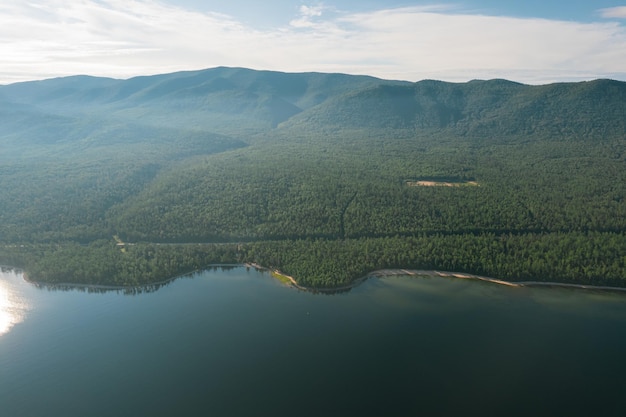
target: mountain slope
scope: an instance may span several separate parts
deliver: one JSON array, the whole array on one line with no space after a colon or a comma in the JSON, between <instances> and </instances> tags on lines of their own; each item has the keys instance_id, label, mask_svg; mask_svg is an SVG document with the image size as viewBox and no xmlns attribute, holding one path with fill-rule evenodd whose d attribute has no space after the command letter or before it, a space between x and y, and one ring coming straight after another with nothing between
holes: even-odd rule
<instances>
[{"instance_id":1,"label":"mountain slope","mask_svg":"<svg viewBox=\"0 0 626 417\"><path fill-rule=\"evenodd\" d=\"M625 133L626 97L626 83L604 80L574 84L560 84L541 86L526 86L502 80L493 80L456 84L433 81L424 81L411 85L394 86L382 84L340 95L292 118L287 125L305 129L309 124L313 129L325 126L339 126L343 128L368 128L385 129L390 128L416 130L423 129L451 129L451 133L463 135L526 135L530 134L571 135L581 136L595 131L603 135L617 135Z\"/></svg>"},{"instance_id":2,"label":"mountain slope","mask_svg":"<svg viewBox=\"0 0 626 417\"><path fill-rule=\"evenodd\" d=\"M224 115L232 122L239 120L247 124L252 119L258 121L254 126L261 128L272 127L296 114L337 94L365 85L382 81L371 77L313 73L291 74L233 68L217 68L201 71L186 72L118 80L79 76L32 82L19 83L0 87L0 92L6 99L15 103L27 104L60 114L74 114L97 113L105 110L122 117L130 111L132 117L143 117L154 120L162 116L170 116L174 113L190 112L197 118L205 117L217 122Z\"/></svg>"}]
</instances>

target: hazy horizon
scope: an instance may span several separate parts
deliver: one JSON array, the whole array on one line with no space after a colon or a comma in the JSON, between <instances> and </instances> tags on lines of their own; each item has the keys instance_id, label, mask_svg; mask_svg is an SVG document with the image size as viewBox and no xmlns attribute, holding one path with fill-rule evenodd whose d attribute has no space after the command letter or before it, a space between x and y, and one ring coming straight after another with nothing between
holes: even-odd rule
<instances>
[{"instance_id":1,"label":"hazy horizon","mask_svg":"<svg viewBox=\"0 0 626 417\"><path fill-rule=\"evenodd\" d=\"M249 0L235 0L226 4L193 0L87 0L69 5L62 0L42 0L35 3L7 0L0 7L0 35L3 39L0 49L4 62L0 74L0 84L76 75L123 78L226 66L289 72L318 72L369 75L384 79L414 81L430 79L454 82L500 78L527 84L590 80L604 78L626 81L626 7L612 0L599 0L592 5L582 1L573 1L564 6L562 2L533 0L522 5L482 0L468 0L460 3L411 1L358 2L347 0L297 5L283 0L260 7Z\"/></svg>"}]
</instances>

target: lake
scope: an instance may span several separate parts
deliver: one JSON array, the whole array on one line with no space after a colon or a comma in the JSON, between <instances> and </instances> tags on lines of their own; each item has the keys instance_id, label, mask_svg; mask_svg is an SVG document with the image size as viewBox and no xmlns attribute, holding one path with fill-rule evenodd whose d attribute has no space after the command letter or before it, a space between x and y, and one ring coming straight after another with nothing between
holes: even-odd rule
<instances>
[{"instance_id":1,"label":"lake","mask_svg":"<svg viewBox=\"0 0 626 417\"><path fill-rule=\"evenodd\" d=\"M626 294L547 288L517 288L460 279L404 276L369 279L349 292L331 295L315 294L285 287L266 273L243 267L210 270L177 279L152 291L126 293L122 291L95 292L39 288L24 281L20 274L5 269L0 276L0 414L8 416L185 416L190 415L233 416L531 416L626 416Z\"/></svg>"}]
</instances>

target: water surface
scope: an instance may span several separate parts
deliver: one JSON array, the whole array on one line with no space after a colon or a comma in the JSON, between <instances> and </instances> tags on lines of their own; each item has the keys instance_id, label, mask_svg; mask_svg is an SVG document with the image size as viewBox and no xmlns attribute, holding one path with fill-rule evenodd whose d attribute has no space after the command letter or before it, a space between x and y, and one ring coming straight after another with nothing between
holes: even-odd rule
<instances>
[{"instance_id":1,"label":"water surface","mask_svg":"<svg viewBox=\"0 0 626 417\"><path fill-rule=\"evenodd\" d=\"M506 287L488 283L448 278L396 277L369 280L349 292L333 295L312 294L283 286L266 274L242 267L227 270L212 270L175 280L157 290L130 295L113 291L97 293L43 289L24 282L20 274L4 271L0 277L0 408L6 416L160 416L183 415L241 416L396 416L511 415L626 416L626 295L566 289Z\"/></svg>"}]
</instances>

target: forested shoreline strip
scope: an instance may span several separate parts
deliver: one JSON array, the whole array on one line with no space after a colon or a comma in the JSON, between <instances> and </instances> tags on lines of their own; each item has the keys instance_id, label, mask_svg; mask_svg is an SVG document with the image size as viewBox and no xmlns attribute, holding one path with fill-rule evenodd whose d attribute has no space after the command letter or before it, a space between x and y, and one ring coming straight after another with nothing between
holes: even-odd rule
<instances>
[{"instance_id":1,"label":"forested shoreline strip","mask_svg":"<svg viewBox=\"0 0 626 417\"><path fill-rule=\"evenodd\" d=\"M162 287L167 285L178 279L182 278L191 277L195 274L212 269L223 268L235 268L243 265L238 264L213 264L204 268L180 274L157 282L153 282L145 284L125 286L121 285L91 284L71 283L73 282L49 283L49 282L33 280L29 278L27 272L21 271L24 280L29 283L39 287L50 289L66 289L70 290L74 289L98 292L105 291L122 291L131 293L152 292L157 290Z\"/></svg>"},{"instance_id":2,"label":"forested shoreline strip","mask_svg":"<svg viewBox=\"0 0 626 417\"><path fill-rule=\"evenodd\" d=\"M459 272L430 270L394 269L385 269L373 271L345 286L328 288L306 287L298 284L296 279L278 270L271 269L255 263L246 263L242 264L212 264L203 269L179 275L157 282L136 286L121 286L72 283L49 283L30 279L23 269L1 264L0 268L12 270L20 273L25 281L35 286L49 289L72 290L83 290L90 292L122 291L133 294L147 292L152 292L180 278L190 277L197 273L219 268L235 268L240 267L253 268L258 271L271 273L274 278L278 279L274 274L279 275L288 279L287 286L303 291L324 294L329 294L348 291L362 284L371 278L395 277L399 276L420 277L431 277L461 279L479 281L516 288L533 287L564 288L595 291L626 293L626 288L618 287L560 283L556 282L539 282L535 281L517 282L506 281L494 278Z\"/></svg>"},{"instance_id":3,"label":"forested shoreline strip","mask_svg":"<svg viewBox=\"0 0 626 417\"><path fill-rule=\"evenodd\" d=\"M107 286L127 288L158 284L176 277L218 265L256 264L289 277L303 288L314 288L320 291L346 289L355 285L355 281L375 271L388 269L438 271L451 271L485 277L493 277L506 282L548 285L552 283L611 288L626 287L626 236L622 234L573 232L565 234L536 234L497 236L492 234L452 236L447 235L406 237L345 239L336 240L318 239L293 240L232 244L161 245L149 243L138 243L131 246L120 246L112 240L101 240L85 245L69 242L62 244L31 244L0 246L0 261L21 268L34 281L49 284L73 284Z\"/></svg>"}]
</instances>

